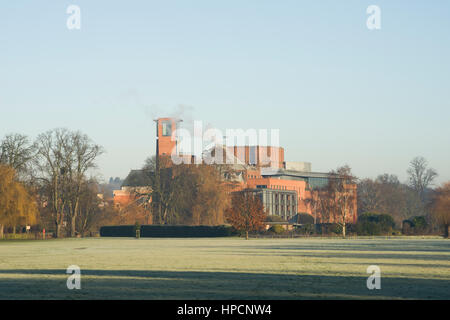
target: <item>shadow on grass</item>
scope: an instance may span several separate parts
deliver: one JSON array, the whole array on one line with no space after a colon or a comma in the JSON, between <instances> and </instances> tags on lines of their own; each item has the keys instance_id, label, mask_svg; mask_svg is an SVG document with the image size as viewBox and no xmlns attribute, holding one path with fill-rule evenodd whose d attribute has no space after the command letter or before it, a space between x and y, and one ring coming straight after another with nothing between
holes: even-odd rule
<instances>
[{"instance_id":1,"label":"shadow on grass","mask_svg":"<svg viewBox=\"0 0 450 320\"><path fill-rule=\"evenodd\" d=\"M340 258L345 259L350 258L354 258L370 260L377 259L397 259L434 261L450 261L450 249L449 242L444 240L440 241L426 242L418 240L405 243L401 241L372 242L368 241L361 243L356 243L351 241L345 242L322 242L318 241L314 243L302 242L294 244L287 243L283 245L254 245L250 244L241 246L248 252L236 252L232 254L264 256L268 253L280 256L301 256L323 258ZM221 254L223 251L218 250L215 254ZM230 251L225 253L229 255ZM255 249L255 252L250 251Z\"/></svg>"},{"instance_id":2,"label":"shadow on grass","mask_svg":"<svg viewBox=\"0 0 450 320\"><path fill-rule=\"evenodd\" d=\"M296 275L220 272L116 270L82 270L81 282L82 290L68 290L66 286L67 275L64 270L0 270L0 299L381 299L450 299L450 281L430 279L411 279L382 277L382 290L368 290L366 286L367 277L350 277L306 275Z\"/></svg>"},{"instance_id":3,"label":"shadow on grass","mask_svg":"<svg viewBox=\"0 0 450 320\"><path fill-rule=\"evenodd\" d=\"M333 251L337 252L342 251L364 251L371 252L369 251L380 252L384 251L397 252L411 252L446 253L450 253L450 241L434 241L433 243L429 243L422 241L412 241L405 243L400 241L396 242L391 241L383 243L384 242L375 242L377 243L366 242L358 244L350 241L349 242L345 242L323 243L317 242L313 244L306 242L293 245L288 243L282 246L278 245L274 245L244 246L248 249L286 250L297 250L301 252L303 250L326 251Z\"/></svg>"},{"instance_id":4,"label":"shadow on grass","mask_svg":"<svg viewBox=\"0 0 450 320\"><path fill-rule=\"evenodd\" d=\"M416 260L432 261L433 265L428 265L429 267L433 267L437 261L449 262L450 258L450 255L430 254L403 254L379 252L368 253L354 252L320 252L318 249L314 252L303 252L300 250L295 251L297 252L289 253L284 251L270 252L272 256L289 257L300 257L323 258L353 259L360 259L368 261L384 260L388 259L397 260L407 260L418 261ZM263 257L268 255L261 253L241 252L237 252L232 255L253 256L259 256ZM228 252L224 253L219 251L213 253L217 255L222 254L228 256L231 254ZM443 262L442 266L447 266L449 265ZM409 264L412 266L415 264ZM330 263L335 263L331 261Z\"/></svg>"}]
</instances>

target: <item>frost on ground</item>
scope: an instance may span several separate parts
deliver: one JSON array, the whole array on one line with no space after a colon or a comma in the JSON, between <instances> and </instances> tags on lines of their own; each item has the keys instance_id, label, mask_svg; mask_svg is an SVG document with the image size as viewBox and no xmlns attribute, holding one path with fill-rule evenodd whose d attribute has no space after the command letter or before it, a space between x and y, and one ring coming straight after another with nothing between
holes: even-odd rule
<instances>
[{"instance_id":1,"label":"frost on ground","mask_svg":"<svg viewBox=\"0 0 450 320\"><path fill-rule=\"evenodd\" d=\"M269 239L245 240L236 238L192 239L160 239L88 238L39 241L0 241L0 299L412 299L450 299L450 244L449 240L435 239L402 238L388 239ZM66 284L67 279L66 268L74 264L81 268L81 290L68 290ZM381 290L368 290L366 284L368 276L366 272L369 265L378 265L381 269Z\"/></svg>"}]
</instances>

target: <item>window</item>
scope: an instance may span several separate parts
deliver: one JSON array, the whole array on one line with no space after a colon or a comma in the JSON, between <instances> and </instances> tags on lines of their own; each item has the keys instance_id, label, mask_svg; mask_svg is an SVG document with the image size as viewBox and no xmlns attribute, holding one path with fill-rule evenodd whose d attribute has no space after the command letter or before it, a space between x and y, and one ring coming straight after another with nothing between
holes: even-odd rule
<instances>
[{"instance_id":1,"label":"window","mask_svg":"<svg viewBox=\"0 0 450 320\"><path fill-rule=\"evenodd\" d=\"M249 164L252 165L256 165L257 163L257 152L256 154L257 148L254 146L250 146L249 149Z\"/></svg>"},{"instance_id":2,"label":"window","mask_svg":"<svg viewBox=\"0 0 450 320\"><path fill-rule=\"evenodd\" d=\"M172 125L170 121L163 121L162 124L162 135L165 136L171 136L172 134Z\"/></svg>"}]
</instances>

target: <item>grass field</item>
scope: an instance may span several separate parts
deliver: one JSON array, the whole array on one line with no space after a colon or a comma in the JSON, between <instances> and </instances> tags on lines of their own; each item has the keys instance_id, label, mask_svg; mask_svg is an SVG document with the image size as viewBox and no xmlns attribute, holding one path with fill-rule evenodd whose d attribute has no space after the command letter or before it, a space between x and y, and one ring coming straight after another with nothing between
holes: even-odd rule
<instances>
[{"instance_id":1,"label":"grass field","mask_svg":"<svg viewBox=\"0 0 450 320\"><path fill-rule=\"evenodd\" d=\"M234 238L196 239L162 239L88 238L39 241L0 241L0 299L412 299L450 299L450 241L441 239L400 238L396 239L260 239L246 240ZM78 265L81 269L81 290L68 290L66 286L66 268L70 265ZM366 286L367 275L366 270L369 265L378 265L381 269L381 290L368 290Z\"/></svg>"}]
</instances>

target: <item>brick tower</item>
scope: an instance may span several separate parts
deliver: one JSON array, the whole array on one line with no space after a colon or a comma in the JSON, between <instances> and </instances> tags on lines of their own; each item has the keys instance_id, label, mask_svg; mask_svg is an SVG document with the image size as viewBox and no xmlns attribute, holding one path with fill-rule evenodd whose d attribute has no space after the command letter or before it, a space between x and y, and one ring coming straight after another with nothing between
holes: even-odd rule
<instances>
[{"instance_id":1,"label":"brick tower","mask_svg":"<svg viewBox=\"0 0 450 320\"><path fill-rule=\"evenodd\" d=\"M172 134L176 129L177 120L173 118L158 118L155 122L157 123L156 130L157 128L156 137L157 141L156 142L156 153L157 157L166 156L171 156L172 152L177 145L177 142L174 140L172 140Z\"/></svg>"}]
</instances>

